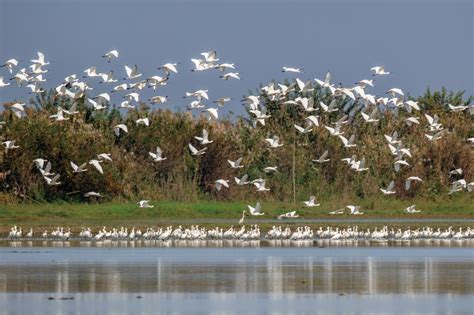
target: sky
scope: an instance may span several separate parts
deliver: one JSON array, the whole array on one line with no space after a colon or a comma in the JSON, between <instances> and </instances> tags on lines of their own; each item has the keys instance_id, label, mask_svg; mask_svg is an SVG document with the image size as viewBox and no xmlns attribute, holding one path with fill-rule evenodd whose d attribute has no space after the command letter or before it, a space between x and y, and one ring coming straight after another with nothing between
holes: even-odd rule
<instances>
[{"instance_id":1,"label":"sky","mask_svg":"<svg viewBox=\"0 0 474 315\"><path fill-rule=\"evenodd\" d=\"M50 88L57 86L66 76L75 73L81 76L84 69L94 65L103 72L113 69L117 77L125 76L124 66L137 64L144 77L161 74L156 68L167 62L179 62L177 75L172 75L169 84L156 92L146 91L141 99L156 95L169 95L169 104L156 106L184 110L187 103L182 97L187 90L208 89L211 100L227 95L233 98L224 112L244 113L239 99L258 88L260 83L298 77L305 80L323 78L327 70L331 71L334 82L349 86L360 79L371 78L370 67L383 64L392 75L377 78L376 87L368 92L380 94L393 87L398 87L412 95L419 95L428 88L439 89L443 86L452 90L465 90L467 95L474 94L474 0L430 1L424 0L308 1L254 0L175 1L69 0L0 0L0 64L11 58L23 60L21 67L29 66L29 59L36 59L36 51L43 51L50 63L44 86ZM191 58L199 58L202 51L216 50L221 61L235 63L241 76L242 81L223 81L216 71L192 72ZM28 99L27 89L17 89L13 84L0 89L0 102ZM120 50L120 58L108 64L100 56L112 49ZM96 88L91 94L95 95L112 90L113 84L106 88L96 83L97 78L86 81ZM283 65L304 68L304 73L296 75L281 72ZM11 77L5 68L0 68L0 76ZM112 103L119 104L122 96L115 96Z\"/></svg>"}]
</instances>

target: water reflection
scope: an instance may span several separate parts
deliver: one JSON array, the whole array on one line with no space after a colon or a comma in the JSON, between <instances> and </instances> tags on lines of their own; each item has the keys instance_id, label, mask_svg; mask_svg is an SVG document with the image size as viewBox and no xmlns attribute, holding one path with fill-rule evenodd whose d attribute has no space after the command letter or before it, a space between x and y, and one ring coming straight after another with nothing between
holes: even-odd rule
<instances>
[{"instance_id":1,"label":"water reflection","mask_svg":"<svg viewBox=\"0 0 474 315\"><path fill-rule=\"evenodd\" d=\"M253 257L255 249L234 255L223 261L213 258L220 253L216 250L208 252L207 260L194 262L186 260L188 256L174 260L169 259L169 255L179 256L184 249L173 249L166 256L158 255L154 259L143 261L122 261L118 258L107 261L88 261L80 262L73 259L53 257L49 262L18 264L0 260L0 292L126 292L185 293L226 292L286 294L310 293L347 294L474 294L474 256L451 257L447 260L435 257L419 256L409 258L399 257L388 259L379 254L365 256L320 256L313 253L304 253L301 257L279 256L276 252L260 255L258 259ZM104 256L113 256L113 252L104 252ZM6 255L22 255L14 252ZM24 253L29 257L35 255ZM79 255L87 255L86 251Z\"/></svg>"},{"instance_id":2,"label":"water reflection","mask_svg":"<svg viewBox=\"0 0 474 315\"><path fill-rule=\"evenodd\" d=\"M153 240L138 240L134 241L120 240L88 241L81 241L77 240L69 241L48 241L44 240L24 241L10 241L4 240L0 241L0 247L4 246L15 247L84 247L115 248L121 247L125 248L148 247L169 248L174 247L185 248L189 247L206 248L224 248L222 247L237 248L270 247L295 247L299 248L322 247L474 247L474 239L447 240L435 239L420 239L416 240L400 240L392 241L382 240L378 241L374 240L307 240L294 241L288 240L257 240L253 241L225 240L169 240L165 241Z\"/></svg>"}]
</instances>

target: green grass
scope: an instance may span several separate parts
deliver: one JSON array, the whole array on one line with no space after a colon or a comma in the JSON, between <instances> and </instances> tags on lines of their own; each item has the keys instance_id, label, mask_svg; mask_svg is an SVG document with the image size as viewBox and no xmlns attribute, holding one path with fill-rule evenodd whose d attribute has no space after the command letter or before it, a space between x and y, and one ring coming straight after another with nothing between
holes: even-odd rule
<instances>
[{"instance_id":1,"label":"green grass","mask_svg":"<svg viewBox=\"0 0 474 315\"><path fill-rule=\"evenodd\" d=\"M144 227L171 224L178 224L189 225L195 223L202 225L214 225L220 222L212 222L213 219L223 219L222 225L236 224L248 202L235 202L200 201L192 203L165 201L154 201L155 208L141 209L134 203L117 203L119 202L88 204L54 203L46 204L24 204L4 205L0 206L0 232L5 232L13 223L18 225L49 228L57 226L68 226L75 229L85 226L97 227L102 226L139 226ZM454 197L450 196L431 200L401 200L393 198L367 199L356 200L351 203L360 206L365 215L356 218L453 218L474 218L474 204L472 196L465 194ZM303 208L301 203L294 207L292 203L269 201L262 201L264 216L252 219L264 219L275 218L278 214L296 209L302 218L335 218L327 212L341 208L348 204L343 198L332 198L331 200L321 201L321 206L314 208ZM409 215L403 213L403 209L412 204L416 204L421 213ZM343 215L336 218L353 218L347 215Z\"/></svg>"}]
</instances>

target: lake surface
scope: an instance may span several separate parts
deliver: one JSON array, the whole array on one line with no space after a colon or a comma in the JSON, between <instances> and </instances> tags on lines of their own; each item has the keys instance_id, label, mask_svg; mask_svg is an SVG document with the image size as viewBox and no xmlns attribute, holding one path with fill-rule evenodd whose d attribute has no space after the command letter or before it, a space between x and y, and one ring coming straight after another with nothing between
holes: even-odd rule
<instances>
[{"instance_id":1,"label":"lake surface","mask_svg":"<svg viewBox=\"0 0 474 315\"><path fill-rule=\"evenodd\" d=\"M261 247L207 247L201 248L181 247L29 247L0 247L0 314L239 314L474 314L474 248L461 246L445 247L366 247Z\"/></svg>"}]
</instances>

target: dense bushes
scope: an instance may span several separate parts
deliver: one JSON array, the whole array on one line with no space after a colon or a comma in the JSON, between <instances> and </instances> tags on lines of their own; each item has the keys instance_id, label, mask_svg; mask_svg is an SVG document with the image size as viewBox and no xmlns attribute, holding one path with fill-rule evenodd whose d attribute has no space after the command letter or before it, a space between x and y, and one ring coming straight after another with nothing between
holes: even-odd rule
<instances>
[{"instance_id":1,"label":"dense bushes","mask_svg":"<svg viewBox=\"0 0 474 315\"><path fill-rule=\"evenodd\" d=\"M450 94L445 91L428 93L418 99L423 111L410 114L420 118L421 125L408 127L404 120L409 114L404 111L385 110L381 112L380 123L367 125L356 112L361 109L343 102L337 106L350 115L350 123L344 126L345 136L356 135L357 148L345 149L339 138L331 136L322 125L307 135L296 134L293 124L303 125L306 114L295 105L284 105L261 94L263 108L272 116L264 127L253 128L248 118L210 122L202 117L194 117L189 113L176 113L164 110L148 111L146 107L120 114L117 110L96 114L80 100L78 105L81 113L64 122L53 122L49 117L58 105L69 106L58 101L52 91L33 101L27 112L27 118L19 119L13 115L7 103L0 119L6 123L0 131L2 141L15 139L20 148L0 153L0 189L4 198L13 196L18 200L50 201L55 200L83 200L85 191L98 191L108 199L120 198L135 200L139 198L191 201L201 198L224 199L247 199L257 196L261 199L293 200L292 181L293 153L295 157L296 187L298 198L303 198L312 193L324 199L335 195L343 198L376 196L380 194L379 188L386 185L392 180L396 181L398 198L418 196L427 197L447 193L450 181L448 173L454 167L463 169L466 180L474 180L473 151L466 139L474 136L473 119L469 112L451 113L445 107L447 103L458 104L470 102L462 100L462 94ZM405 146L411 149L413 157L408 160L412 167L403 167L400 172L393 172L393 159L383 135L389 134L397 130ZM86 173L73 174L70 161L81 164L105 152L112 154L113 163L103 162L104 175L99 174L90 164ZM442 124L448 131L441 140L430 142L424 135L427 131L424 112L438 115ZM52 171L61 175L59 186L48 186L32 162L40 157L52 162ZM260 177L266 178L270 192L257 194L252 186L237 187L232 177L246 174L252 179ZM200 147L194 137L201 134L204 127L210 132L211 143L206 154L199 157L191 156L187 146L189 142ZM369 171L361 173L354 172L340 160L355 154L360 158L365 157ZM422 177L424 182L407 191L402 187L406 178L414 175ZM275 134L279 135L285 146L271 150L264 139ZM166 160L155 164L148 155L158 145L163 149ZM219 178L231 179L231 188L216 192L212 185ZM321 124L329 125L342 116L341 112L328 114L320 113ZM116 137L112 127L119 123L126 123L130 132ZM229 167L228 159L234 160L244 156L243 169L234 170ZM315 99L315 104L327 98L323 91L317 89L306 94ZM329 151L330 162L323 164L311 162L325 151ZM150 117L151 126L135 125L135 119L146 116ZM263 167L278 166L278 173L264 174Z\"/></svg>"}]
</instances>

